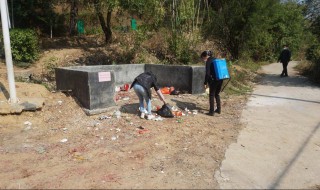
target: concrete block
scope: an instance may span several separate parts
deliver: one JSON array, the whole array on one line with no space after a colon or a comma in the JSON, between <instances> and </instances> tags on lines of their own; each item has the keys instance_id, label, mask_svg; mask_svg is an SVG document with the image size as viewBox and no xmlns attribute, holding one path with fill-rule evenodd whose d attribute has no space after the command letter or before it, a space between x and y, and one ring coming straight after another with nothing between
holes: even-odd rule
<instances>
[{"instance_id":1,"label":"concrete block","mask_svg":"<svg viewBox=\"0 0 320 190\"><path fill-rule=\"evenodd\" d=\"M122 85L127 83L131 84L136 76L137 76L145 71L145 65L143 64L125 64L121 65L109 65L89 66L75 66L63 68L62 69L76 70L79 71L88 72L86 71L95 72L105 71L107 70L114 71L115 79L115 85Z\"/></svg>"},{"instance_id":2,"label":"concrete block","mask_svg":"<svg viewBox=\"0 0 320 190\"><path fill-rule=\"evenodd\" d=\"M194 94L200 94L205 92L204 84L205 74L205 67L203 66L192 66L192 76L191 74L192 80L192 86L191 93Z\"/></svg>"},{"instance_id":3,"label":"concrete block","mask_svg":"<svg viewBox=\"0 0 320 190\"><path fill-rule=\"evenodd\" d=\"M114 98L116 85L122 85L127 83L131 84L136 76L146 71L151 71L157 76L160 87L169 86L175 87L175 89L193 94L204 93L205 90L203 84L205 70L203 66L181 66L146 64L129 64L125 65L110 65L88 66L77 66L62 68L55 68L57 90L67 91L68 90L72 90L74 95L82 105L85 112L89 115L105 112L109 107L115 106ZM110 81L101 81L101 76L103 79L103 74L110 73Z\"/></svg>"},{"instance_id":4,"label":"concrete block","mask_svg":"<svg viewBox=\"0 0 320 190\"><path fill-rule=\"evenodd\" d=\"M57 90L72 90L74 95L82 105L86 109L92 110L97 109L102 109L111 106L115 105L114 99L115 89L115 77L114 72L100 66L90 66L88 67L77 67L57 68L55 69Z\"/></svg>"},{"instance_id":5,"label":"concrete block","mask_svg":"<svg viewBox=\"0 0 320 190\"><path fill-rule=\"evenodd\" d=\"M190 66L180 66L164 65L146 64L145 67L145 71L150 71L154 73L157 76L158 84L163 87L166 86L170 87L171 86L176 87L174 88L181 91L185 91L191 94L192 90L192 70Z\"/></svg>"}]
</instances>

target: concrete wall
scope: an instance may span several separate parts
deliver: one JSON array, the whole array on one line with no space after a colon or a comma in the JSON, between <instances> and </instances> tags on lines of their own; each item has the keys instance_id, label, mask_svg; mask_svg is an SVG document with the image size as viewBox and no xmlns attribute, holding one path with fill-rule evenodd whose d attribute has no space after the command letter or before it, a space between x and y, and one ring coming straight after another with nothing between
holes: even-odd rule
<instances>
[{"instance_id":1,"label":"concrete wall","mask_svg":"<svg viewBox=\"0 0 320 190\"><path fill-rule=\"evenodd\" d=\"M192 70L190 66L176 66L164 65L146 64L145 67L145 71L150 71L154 73L157 77L157 79L159 86L166 86L170 87L171 86L176 87L174 88L181 91L185 91L191 94L192 90Z\"/></svg>"},{"instance_id":2,"label":"concrete wall","mask_svg":"<svg viewBox=\"0 0 320 190\"><path fill-rule=\"evenodd\" d=\"M205 68L202 66L174 66L166 65L144 64L129 64L125 65L114 65L92 66L77 66L61 68L55 68L57 90L72 90L74 94L86 110L87 114L92 115L89 113L102 113L98 111L115 105L114 99L115 91L115 86L123 85L127 83L131 84L136 76L146 71L151 71L158 77L158 83L160 87L171 86L180 91L196 94L203 93L205 90L203 85L204 81ZM110 81L99 81L99 73L103 72L110 72L111 77Z\"/></svg>"},{"instance_id":3,"label":"concrete wall","mask_svg":"<svg viewBox=\"0 0 320 190\"><path fill-rule=\"evenodd\" d=\"M57 90L72 90L74 95L82 105L85 108L89 110L101 109L115 105L114 99L115 87L115 78L114 71L109 71L111 70L105 69L97 70L89 67L87 73L84 68L80 68L70 67L68 68L56 68L55 71ZM106 81L103 80L99 81L99 73L103 73L108 71L110 74L110 80Z\"/></svg>"},{"instance_id":4,"label":"concrete wall","mask_svg":"<svg viewBox=\"0 0 320 190\"><path fill-rule=\"evenodd\" d=\"M205 91L204 85L205 73L205 67L203 66L192 66L192 73L191 75L192 79L192 83L191 88L192 86L191 93L193 94L197 94L204 93Z\"/></svg>"},{"instance_id":5,"label":"concrete wall","mask_svg":"<svg viewBox=\"0 0 320 190\"><path fill-rule=\"evenodd\" d=\"M145 71L145 65L143 64L126 64L122 65L109 65L89 66L77 66L67 67L67 69L77 70L81 71L85 71L98 72L104 70L112 70L114 71L115 79L115 84L118 85L122 85L127 83L131 84L136 76L137 76Z\"/></svg>"}]
</instances>

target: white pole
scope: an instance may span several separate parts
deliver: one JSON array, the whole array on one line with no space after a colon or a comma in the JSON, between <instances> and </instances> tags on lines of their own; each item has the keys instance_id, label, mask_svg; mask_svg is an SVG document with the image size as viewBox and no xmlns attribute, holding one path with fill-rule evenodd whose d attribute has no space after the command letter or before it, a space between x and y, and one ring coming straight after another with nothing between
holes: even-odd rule
<instances>
[{"instance_id":1,"label":"white pole","mask_svg":"<svg viewBox=\"0 0 320 190\"><path fill-rule=\"evenodd\" d=\"M5 0L5 5L7 14L7 18L9 29L11 29L11 25L9 13L8 5L7 0Z\"/></svg>"},{"instance_id":2,"label":"white pole","mask_svg":"<svg viewBox=\"0 0 320 190\"><path fill-rule=\"evenodd\" d=\"M11 14L12 20L12 28L14 28L14 18L13 5L13 0L11 0L11 8L12 16Z\"/></svg>"},{"instance_id":3,"label":"white pole","mask_svg":"<svg viewBox=\"0 0 320 190\"><path fill-rule=\"evenodd\" d=\"M1 14L2 28L4 41L5 55L5 56L7 71L9 86L10 97L9 102L13 103L17 103L18 101L16 95L16 91L15 84L13 67L11 50L10 37L9 30L8 25L9 27L8 20L8 16L6 4L6 0L0 0L0 8Z\"/></svg>"}]
</instances>

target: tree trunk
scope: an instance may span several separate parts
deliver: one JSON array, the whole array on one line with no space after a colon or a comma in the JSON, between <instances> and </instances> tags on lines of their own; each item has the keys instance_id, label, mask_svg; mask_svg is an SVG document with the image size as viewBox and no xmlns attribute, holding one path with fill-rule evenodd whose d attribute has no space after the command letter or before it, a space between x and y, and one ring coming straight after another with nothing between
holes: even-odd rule
<instances>
[{"instance_id":1,"label":"tree trunk","mask_svg":"<svg viewBox=\"0 0 320 190\"><path fill-rule=\"evenodd\" d=\"M95 8L96 12L99 19L100 24L105 35L105 41L106 43L110 43L112 40L111 22L112 9L110 8L108 9L106 21L108 22L105 22L103 15L103 13L101 11L101 5L100 0L94 0Z\"/></svg>"},{"instance_id":2,"label":"tree trunk","mask_svg":"<svg viewBox=\"0 0 320 190\"><path fill-rule=\"evenodd\" d=\"M69 31L69 35L72 36L76 34L76 23L78 12L77 0L71 0L70 5L71 3L70 12L70 20Z\"/></svg>"}]
</instances>

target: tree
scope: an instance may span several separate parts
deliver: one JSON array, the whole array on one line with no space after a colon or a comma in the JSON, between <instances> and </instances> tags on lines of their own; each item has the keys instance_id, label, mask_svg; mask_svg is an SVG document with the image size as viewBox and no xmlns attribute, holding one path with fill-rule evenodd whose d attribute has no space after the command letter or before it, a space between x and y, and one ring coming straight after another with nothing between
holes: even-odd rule
<instances>
[{"instance_id":1,"label":"tree","mask_svg":"<svg viewBox=\"0 0 320 190\"><path fill-rule=\"evenodd\" d=\"M112 35L111 24L111 20L112 12L117 3L115 0L106 2L103 2L107 4L103 4L100 0L94 0L94 6L98 17L100 22L100 24L105 35L105 42L108 43L112 42ZM105 6L106 6L107 13L106 20L105 22L104 17L102 10L102 7Z\"/></svg>"},{"instance_id":2,"label":"tree","mask_svg":"<svg viewBox=\"0 0 320 190\"><path fill-rule=\"evenodd\" d=\"M72 36L76 34L76 25L78 13L78 0L70 0L70 16L69 31L69 35Z\"/></svg>"},{"instance_id":3,"label":"tree","mask_svg":"<svg viewBox=\"0 0 320 190\"><path fill-rule=\"evenodd\" d=\"M206 35L211 35L215 38L219 40L226 48L231 55L234 60L239 58L240 51L244 44L246 38L245 37L246 30L249 23L249 18L253 13L255 5L258 1L246 0L240 0L242 1L234 0L217 0L212 6L215 8L211 14L212 20L206 26Z\"/></svg>"},{"instance_id":4,"label":"tree","mask_svg":"<svg viewBox=\"0 0 320 190\"><path fill-rule=\"evenodd\" d=\"M291 1L285 2L281 2L278 0L243 0L239 1L235 0L217 0L211 4L213 11L211 20L206 27L206 34L210 35L214 38L220 41L230 54L232 59L238 59L245 54L256 60L272 60L275 55L277 55L279 50L283 44L288 44L292 50L298 51L303 38L304 28L304 19L302 13L302 5Z\"/></svg>"},{"instance_id":5,"label":"tree","mask_svg":"<svg viewBox=\"0 0 320 190\"><path fill-rule=\"evenodd\" d=\"M301 46L301 43L304 38L305 32L305 23L303 15L303 6L299 4L293 2L279 3L275 0L266 0L258 2L260 3L256 5L255 11L250 18L247 33L246 32L247 39L245 43L246 47L246 51L256 60L274 60L274 57L277 56L280 50L284 44L287 44L293 52L298 52Z\"/></svg>"}]
</instances>

